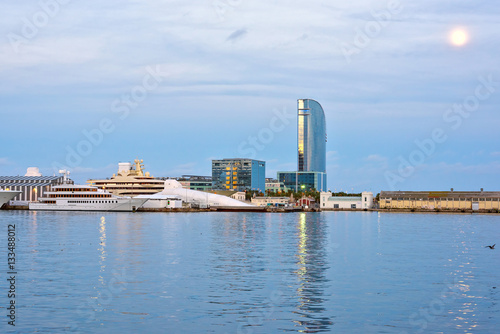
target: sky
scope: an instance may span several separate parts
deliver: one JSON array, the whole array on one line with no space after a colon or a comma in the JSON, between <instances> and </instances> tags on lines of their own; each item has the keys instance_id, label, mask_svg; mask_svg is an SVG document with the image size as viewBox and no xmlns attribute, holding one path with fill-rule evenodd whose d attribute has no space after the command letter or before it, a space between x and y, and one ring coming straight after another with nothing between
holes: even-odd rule
<instances>
[{"instance_id":1,"label":"sky","mask_svg":"<svg viewBox=\"0 0 500 334\"><path fill-rule=\"evenodd\" d=\"M28 0L21 2L1 1L0 46L0 120L1 124L0 175L24 175L28 167L38 166L43 175L51 175L60 168L68 168L77 184L92 178L109 177L117 171L118 163L141 158L152 176L211 175L211 159L242 157L266 160L266 176L276 177L276 171L297 170L297 99L308 98L318 101L325 111L327 126L327 160L328 188L333 191L430 190L500 190L500 117L499 113L500 93L500 3L482 0L458 2L453 0L389 1L280 1L217 0L193 1L113 1Z\"/></svg>"}]
</instances>

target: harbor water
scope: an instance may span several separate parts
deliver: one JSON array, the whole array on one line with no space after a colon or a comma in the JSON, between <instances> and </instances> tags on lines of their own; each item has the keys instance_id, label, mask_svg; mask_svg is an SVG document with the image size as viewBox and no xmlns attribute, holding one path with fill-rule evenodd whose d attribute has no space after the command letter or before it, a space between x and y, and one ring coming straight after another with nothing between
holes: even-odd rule
<instances>
[{"instance_id":1,"label":"harbor water","mask_svg":"<svg viewBox=\"0 0 500 334\"><path fill-rule=\"evenodd\" d=\"M500 249L484 248L500 241L500 215L411 214L364 212L278 213L108 213L0 211L1 230L0 235L0 315L0 333L280 333L498 333L500 322ZM15 253L9 255L9 227L15 225ZM15 300L15 326L8 324L11 304ZM9 297L13 277L16 297ZM15 257L15 267L8 267L9 257Z\"/></svg>"}]
</instances>

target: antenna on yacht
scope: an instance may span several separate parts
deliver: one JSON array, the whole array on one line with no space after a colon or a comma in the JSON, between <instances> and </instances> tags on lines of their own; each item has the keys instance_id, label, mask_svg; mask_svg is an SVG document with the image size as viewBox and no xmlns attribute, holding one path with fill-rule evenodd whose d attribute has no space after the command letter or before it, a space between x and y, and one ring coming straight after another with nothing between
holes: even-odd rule
<instances>
[{"instance_id":1,"label":"antenna on yacht","mask_svg":"<svg viewBox=\"0 0 500 334\"><path fill-rule=\"evenodd\" d=\"M59 170L59 175L60 173L63 177L63 184L64 184L68 183L68 179L70 175L70 171L68 171L64 169L63 170Z\"/></svg>"}]
</instances>

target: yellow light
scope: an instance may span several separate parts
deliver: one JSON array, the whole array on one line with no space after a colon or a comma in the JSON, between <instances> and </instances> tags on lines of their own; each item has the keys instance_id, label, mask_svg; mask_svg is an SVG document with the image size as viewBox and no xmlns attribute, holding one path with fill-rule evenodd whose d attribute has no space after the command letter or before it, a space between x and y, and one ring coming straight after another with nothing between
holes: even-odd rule
<instances>
[{"instance_id":1,"label":"yellow light","mask_svg":"<svg viewBox=\"0 0 500 334\"><path fill-rule=\"evenodd\" d=\"M461 46L465 45L468 41L469 37L467 33L464 29L460 28L458 28L453 30L450 34L450 41L453 45L457 46Z\"/></svg>"}]
</instances>

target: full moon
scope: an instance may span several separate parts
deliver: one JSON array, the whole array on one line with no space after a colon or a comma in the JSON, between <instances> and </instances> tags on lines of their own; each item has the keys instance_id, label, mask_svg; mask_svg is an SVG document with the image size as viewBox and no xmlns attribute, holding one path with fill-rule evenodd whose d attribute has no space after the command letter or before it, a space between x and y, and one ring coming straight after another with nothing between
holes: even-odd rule
<instances>
[{"instance_id":1,"label":"full moon","mask_svg":"<svg viewBox=\"0 0 500 334\"><path fill-rule=\"evenodd\" d=\"M456 29L452 31L450 35L450 40L453 45L457 46L461 46L465 45L468 41L468 35L466 31L462 29Z\"/></svg>"}]
</instances>

